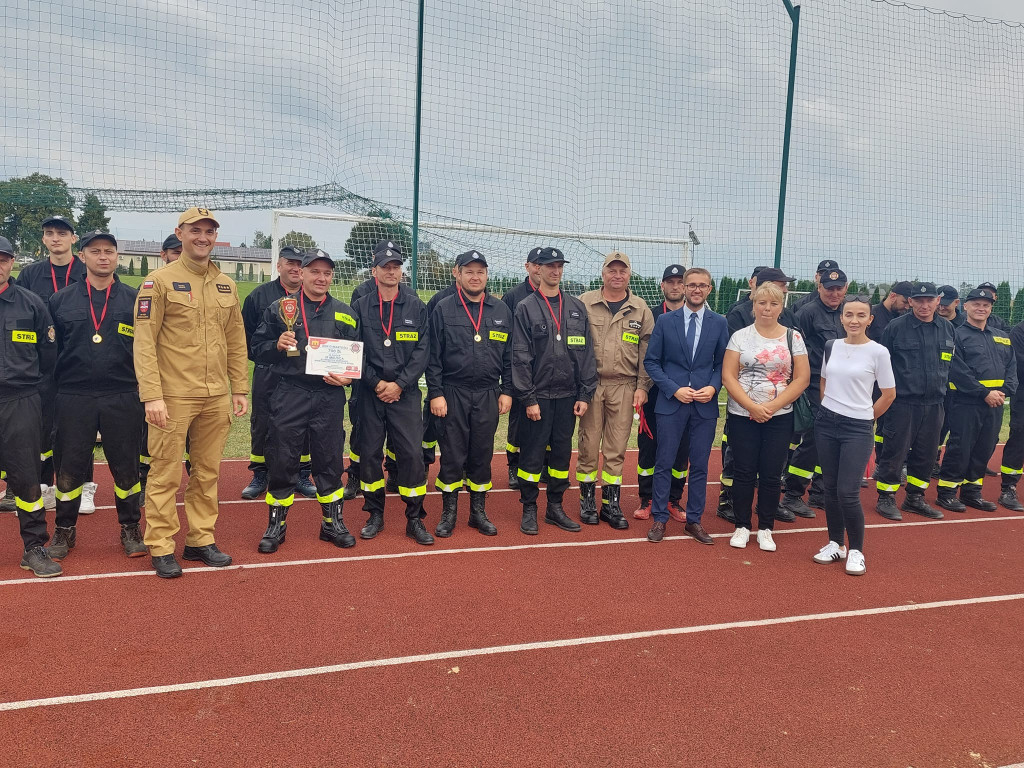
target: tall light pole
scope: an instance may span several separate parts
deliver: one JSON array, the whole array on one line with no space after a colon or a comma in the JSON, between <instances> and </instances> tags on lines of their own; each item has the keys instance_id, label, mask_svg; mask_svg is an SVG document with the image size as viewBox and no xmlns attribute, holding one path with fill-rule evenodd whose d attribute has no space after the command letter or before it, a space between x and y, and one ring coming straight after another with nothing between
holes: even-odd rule
<instances>
[{"instance_id":1,"label":"tall light pole","mask_svg":"<svg viewBox=\"0 0 1024 768\"><path fill-rule=\"evenodd\" d=\"M792 28L787 98L779 198L774 264L775 268L781 268L781 260L787 185L791 135L795 80L800 13L800 3L795 4L790 0L782 0L792 21Z\"/></svg>"}]
</instances>

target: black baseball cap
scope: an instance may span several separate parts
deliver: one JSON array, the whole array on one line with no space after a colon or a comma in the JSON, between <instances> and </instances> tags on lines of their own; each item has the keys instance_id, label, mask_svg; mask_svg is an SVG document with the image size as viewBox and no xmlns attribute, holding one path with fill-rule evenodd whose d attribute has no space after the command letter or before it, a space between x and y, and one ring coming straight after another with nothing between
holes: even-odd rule
<instances>
[{"instance_id":1,"label":"black baseball cap","mask_svg":"<svg viewBox=\"0 0 1024 768\"><path fill-rule=\"evenodd\" d=\"M991 282L986 281L978 285L976 289L985 289L990 291L994 294L998 293L997 287Z\"/></svg>"},{"instance_id":2,"label":"black baseball cap","mask_svg":"<svg viewBox=\"0 0 1024 768\"><path fill-rule=\"evenodd\" d=\"M848 285L848 278L844 272L837 267L828 272L823 272L820 279L820 285L826 288ZM826 262L834 264L836 262Z\"/></svg>"},{"instance_id":3,"label":"black baseball cap","mask_svg":"<svg viewBox=\"0 0 1024 768\"><path fill-rule=\"evenodd\" d=\"M940 287L939 286L940 303L943 305L948 305L959 299L959 294L956 288L950 285L945 285Z\"/></svg>"},{"instance_id":4,"label":"black baseball cap","mask_svg":"<svg viewBox=\"0 0 1024 768\"><path fill-rule=\"evenodd\" d=\"M317 249L309 252L302 252L301 266L306 267L318 260L323 260L329 263L333 269L336 265L332 257L326 252L321 249Z\"/></svg>"},{"instance_id":5,"label":"black baseball cap","mask_svg":"<svg viewBox=\"0 0 1024 768\"><path fill-rule=\"evenodd\" d=\"M375 251L372 263L373 268L389 263L394 262L404 263L404 259L400 249L396 246L394 249L388 248L381 250Z\"/></svg>"},{"instance_id":6,"label":"black baseball cap","mask_svg":"<svg viewBox=\"0 0 1024 768\"><path fill-rule=\"evenodd\" d=\"M939 292L934 283L928 282L919 282L913 285L912 292L910 298L933 298L939 296Z\"/></svg>"},{"instance_id":7,"label":"black baseball cap","mask_svg":"<svg viewBox=\"0 0 1024 768\"><path fill-rule=\"evenodd\" d=\"M673 264L666 267L663 273L662 281L676 277L682 278L686 272L686 268L684 266L677 264Z\"/></svg>"},{"instance_id":8,"label":"black baseball cap","mask_svg":"<svg viewBox=\"0 0 1024 768\"><path fill-rule=\"evenodd\" d=\"M288 260L297 260L301 262L303 261L305 254L304 250L297 246L291 245L286 245L281 248L279 254L279 258L284 258ZM303 262L302 266L307 266Z\"/></svg>"},{"instance_id":9,"label":"black baseball cap","mask_svg":"<svg viewBox=\"0 0 1024 768\"><path fill-rule=\"evenodd\" d=\"M161 248L162 251L164 251L182 247L181 240L174 234L170 234L163 242Z\"/></svg>"},{"instance_id":10,"label":"black baseball cap","mask_svg":"<svg viewBox=\"0 0 1024 768\"><path fill-rule=\"evenodd\" d=\"M543 248L541 253L534 259L535 263L542 265L557 263L568 263L563 254L559 249L552 247Z\"/></svg>"},{"instance_id":11,"label":"black baseball cap","mask_svg":"<svg viewBox=\"0 0 1024 768\"><path fill-rule=\"evenodd\" d=\"M839 270L839 264L833 260L822 260L818 265L816 271L817 273L821 273L825 271L835 271Z\"/></svg>"},{"instance_id":12,"label":"black baseball cap","mask_svg":"<svg viewBox=\"0 0 1024 768\"><path fill-rule=\"evenodd\" d=\"M9 255L13 257L16 254L13 247L9 240L4 237L0 236L0 253L4 253Z\"/></svg>"},{"instance_id":13,"label":"black baseball cap","mask_svg":"<svg viewBox=\"0 0 1024 768\"><path fill-rule=\"evenodd\" d=\"M536 263L537 259L544 250L542 247L534 247L529 253L527 257L527 263Z\"/></svg>"},{"instance_id":14,"label":"black baseball cap","mask_svg":"<svg viewBox=\"0 0 1024 768\"><path fill-rule=\"evenodd\" d=\"M80 248L84 248L94 241L100 239L105 239L111 242L116 248L118 245L116 238L110 233L99 230L95 230L82 236L79 245Z\"/></svg>"},{"instance_id":15,"label":"black baseball cap","mask_svg":"<svg viewBox=\"0 0 1024 768\"><path fill-rule=\"evenodd\" d=\"M375 256L381 252L390 251L397 252L400 257L403 256L401 246L393 240L381 240L373 247L373 255Z\"/></svg>"},{"instance_id":16,"label":"black baseball cap","mask_svg":"<svg viewBox=\"0 0 1024 768\"><path fill-rule=\"evenodd\" d=\"M40 228L44 229L48 226L54 226L52 225L62 226L68 229L73 233L76 231L71 220L67 217L60 215L47 217L42 223Z\"/></svg>"},{"instance_id":17,"label":"black baseball cap","mask_svg":"<svg viewBox=\"0 0 1024 768\"><path fill-rule=\"evenodd\" d=\"M756 266L753 270L751 274L751 279L758 277L759 273L769 267L762 265L760 266Z\"/></svg>"},{"instance_id":18,"label":"black baseball cap","mask_svg":"<svg viewBox=\"0 0 1024 768\"><path fill-rule=\"evenodd\" d=\"M913 284L908 281L898 281L890 288L890 293L909 298L912 294L913 290Z\"/></svg>"},{"instance_id":19,"label":"black baseball cap","mask_svg":"<svg viewBox=\"0 0 1024 768\"><path fill-rule=\"evenodd\" d=\"M782 270L772 267L759 267L759 271L756 275L756 284L759 286L766 282L784 282L788 283L793 282L797 279L787 276Z\"/></svg>"},{"instance_id":20,"label":"black baseball cap","mask_svg":"<svg viewBox=\"0 0 1024 768\"><path fill-rule=\"evenodd\" d=\"M967 296L964 303L974 300L987 300L993 303L995 302L995 293L986 287L979 287L972 290Z\"/></svg>"},{"instance_id":21,"label":"black baseball cap","mask_svg":"<svg viewBox=\"0 0 1024 768\"><path fill-rule=\"evenodd\" d=\"M472 250L461 254L456 257L455 264L456 267L463 267L471 263L476 262L481 263L484 267L488 267L485 257L476 250Z\"/></svg>"}]
</instances>

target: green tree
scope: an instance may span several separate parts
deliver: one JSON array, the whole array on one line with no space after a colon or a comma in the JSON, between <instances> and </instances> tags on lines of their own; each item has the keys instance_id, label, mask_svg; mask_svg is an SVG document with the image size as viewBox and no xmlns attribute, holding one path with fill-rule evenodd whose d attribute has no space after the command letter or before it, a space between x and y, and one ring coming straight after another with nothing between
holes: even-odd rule
<instances>
[{"instance_id":1,"label":"green tree","mask_svg":"<svg viewBox=\"0 0 1024 768\"><path fill-rule=\"evenodd\" d=\"M449 285L452 281L452 269L454 265L454 260L445 260L428 244L422 243L418 253L417 288L421 290L438 290Z\"/></svg>"},{"instance_id":2,"label":"green tree","mask_svg":"<svg viewBox=\"0 0 1024 768\"><path fill-rule=\"evenodd\" d=\"M879 287L876 285L870 299L870 303L873 305L878 304L881 300Z\"/></svg>"},{"instance_id":3,"label":"green tree","mask_svg":"<svg viewBox=\"0 0 1024 768\"><path fill-rule=\"evenodd\" d=\"M303 232L295 231L290 231L281 238L281 246L290 245L298 247L304 250L314 250L318 248L318 245L311 235Z\"/></svg>"},{"instance_id":4,"label":"green tree","mask_svg":"<svg viewBox=\"0 0 1024 768\"><path fill-rule=\"evenodd\" d=\"M1022 288L1017 291L1013 300L1010 318L1010 322L1014 325L1024 320L1024 288Z\"/></svg>"},{"instance_id":5,"label":"green tree","mask_svg":"<svg viewBox=\"0 0 1024 768\"><path fill-rule=\"evenodd\" d=\"M271 236L260 231L256 231L253 236L252 241L252 247L270 249L272 246L272 240Z\"/></svg>"},{"instance_id":6,"label":"green tree","mask_svg":"<svg viewBox=\"0 0 1024 768\"><path fill-rule=\"evenodd\" d=\"M110 219L106 214L107 210L95 194L88 194L85 198L83 203L82 212L77 222L77 226L80 233L90 232L95 230L108 231Z\"/></svg>"},{"instance_id":7,"label":"green tree","mask_svg":"<svg viewBox=\"0 0 1024 768\"><path fill-rule=\"evenodd\" d=\"M848 295L855 295L859 294L861 289L857 281L851 281L848 286Z\"/></svg>"},{"instance_id":8,"label":"green tree","mask_svg":"<svg viewBox=\"0 0 1024 768\"><path fill-rule=\"evenodd\" d=\"M992 309L992 313L997 315L1005 320L1010 320L1011 302L1011 290L1008 281L1003 280L997 287L997 300Z\"/></svg>"},{"instance_id":9,"label":"green tree","mask_svg":"<svg viewBox=\"0 0 1024 768\"><path fill-rule=\"evenodd\" d=\"M370 212L369 216L376 217L375 221L358 223L353 227L344 247L345 255L353 261L355 271L367 269L371 266L373 248L380 240L390 240L400 247L406 259L411 259L412 251L411 232L405 224L395 221L390 211L385 208Z\"/></svg>"},{"instance_id":10,"label":"green tree","mask_svg":"<svg viewBox=\"0 0 1024 768\"><path fill-rule=\"evenodd\" d=\"M74 199L68 189L66 182L61 179L36 173L22 178L13 178L0 183L0 233L13 243L19 253L40 257L43 252L41 224L44 219L53 215L63 215L73 220Z\"/></svg>"},{"instance_id":11,"label":"green tree","mask_svg":"<svg viewBox=\"0 0 1024 768\"><path fill-rule=\"evenodd\" d=\"M143 254L141 262L140 275L144 277L149 274L149 267L147 255Z\"/></svg>"},{"instance_id":12,"label":"green tree","mask_svg":"<svg viewBox=\"0 0 1024 768\"><path fill-rule=\"evenodd\" d=\"M135 274L135 268L134 261L132 258L129 263L128 269L128 273L126 273L130 276L134 276Z\"/></svg>"},{"instance_id":13,"label":"green tree","mask_svg":"<svg viewBox=\"0 0 1024 768\"><path fill-rule=\"evenodd\" d=\"M254 282L255 276L254 265L250 262L248 269L248 282Z\"/></svg>"},{"instance_id":14,"label":"green tree","mask_svg":"<svg viewBox=\"0 0 1024 768\"><path fill-rule=\"evenodd\" d=\"M236 282L242 282L244 273L243 270L244 269L242 263L236 263L235 274L235 278L234 278Z\"/></svg>"}]
</instances>

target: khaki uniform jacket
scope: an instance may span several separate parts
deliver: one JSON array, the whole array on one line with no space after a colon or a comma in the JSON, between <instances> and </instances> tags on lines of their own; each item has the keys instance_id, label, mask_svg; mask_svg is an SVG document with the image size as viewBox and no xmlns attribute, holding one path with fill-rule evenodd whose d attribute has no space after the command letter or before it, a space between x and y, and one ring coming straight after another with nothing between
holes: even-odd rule
<instances>
[{"instance_id":1,"label":"khaki uniform jacket","mask_svg":"<svg viewBox=\"0 0 1024 768\"><path fill-rule=\"evenodd\" d=\"M210 262L204 271L184 253L179 259L151 273L144 281L135 303L134 361L141 401L146 402L167 397L200 398L230 394L249 394L246 336L235 283Z\"/></svg>"},{"instance_id":2,"label":"khaki uniform jacket","mask_svg":"<svg viewBox=\"0 0 1024 768\"><path fill-rule=\"evenodd\" d=\"M613 317L601 290L597 289L583 294L579 297L586 307L593 337L599 380L603 383L632 381L637 388L649 391L653 384L644 367L643 363L654 326L654 317L647 303L631 292L627 293L627 300Z\"/></svg>"}]
</instances>

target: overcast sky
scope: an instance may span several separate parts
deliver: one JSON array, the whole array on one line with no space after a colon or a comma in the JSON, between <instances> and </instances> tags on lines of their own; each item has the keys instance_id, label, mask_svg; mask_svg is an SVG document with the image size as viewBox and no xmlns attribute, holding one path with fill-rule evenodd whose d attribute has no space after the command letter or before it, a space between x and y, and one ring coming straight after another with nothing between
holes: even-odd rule
<instances>
[{"instance_id":1,"label":"overcast sky","mask_svg":"<svg viewBox=\"0 0 1024 768\"><path fill-rule=\"evenodd\" d=\"M781 0L587 0L517 2L496 13L493 4L467 0L427 0L421 205L425 216L522 228L680 237L693 225L702 242L694 257L717 273L739 274L773 257L790 28ZM416 5L408 0L306 0L253 4L243 0L117 0L88 6L68 0L39 0L10 10L0 71L6 94L0 109L0 177L43 171L90 188L277 190L331 183L388 204L401 216L411 207ZM805 276L820 258L837 258L855 278L1024 279L1017 257L1024 245L1024 30L868 0L809 0L802 13L783 267ZM539 238L425 233L448 255L472 245L517 261ZM116 213L112 225L120 237L160 239L174 223L171 213ZM933 0L932 8L1024 22L1024 4L1014 0ZM647 275L682 257L680 247L596 242L593 249L624 248ZM222 239L237 245L271 224L267 211L235 211L222 213ZM340 253L348 228L330 223L287 224L312 233L326 249ZM594 257L581 249L576 264Z\"/></svg>"}]
</instances>

